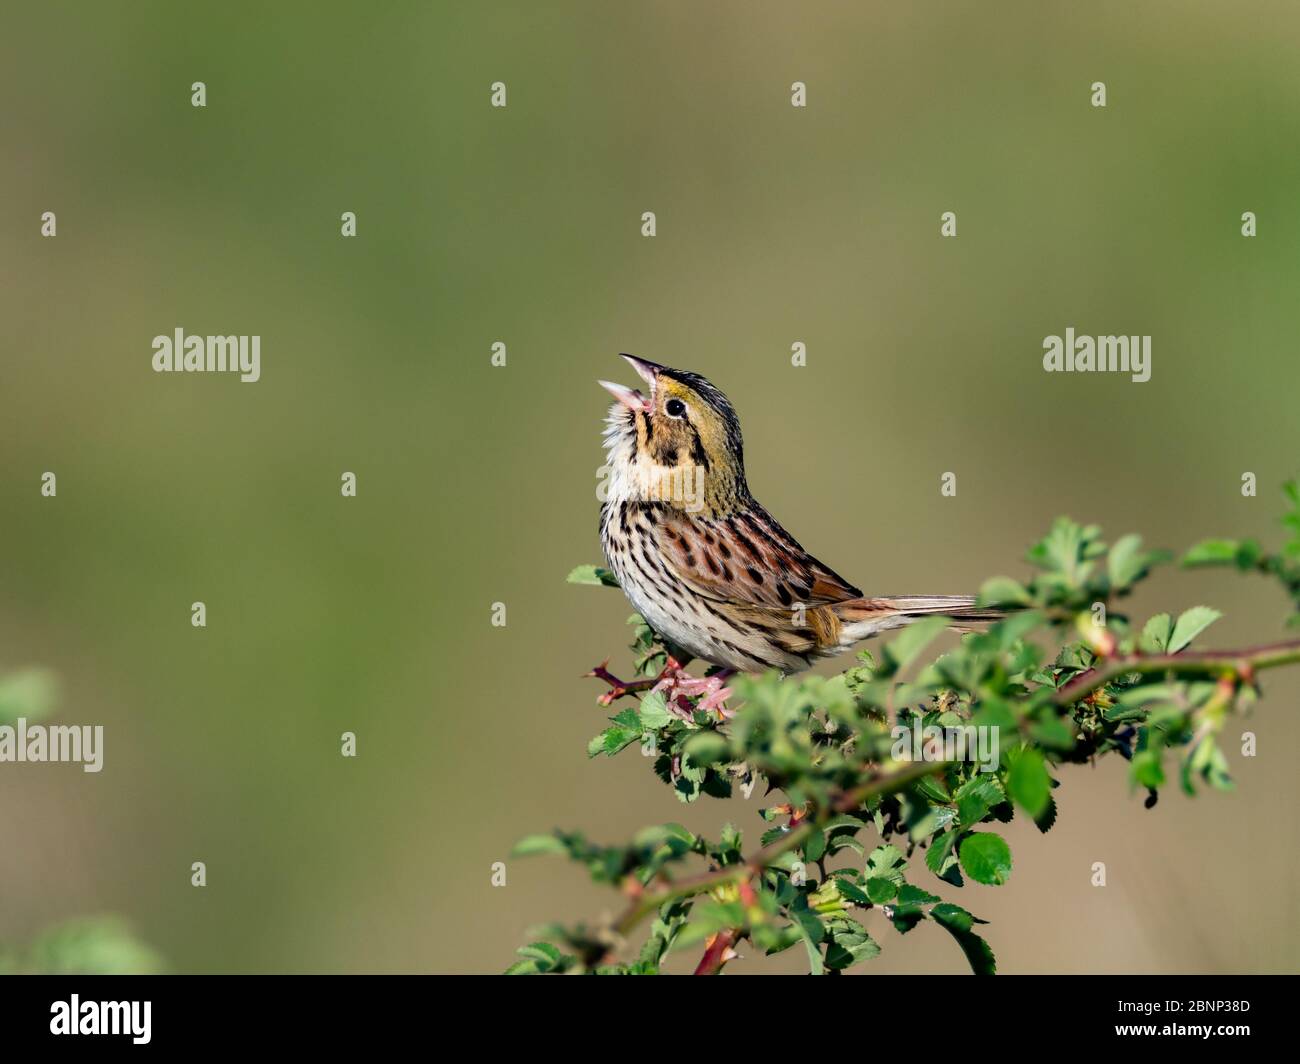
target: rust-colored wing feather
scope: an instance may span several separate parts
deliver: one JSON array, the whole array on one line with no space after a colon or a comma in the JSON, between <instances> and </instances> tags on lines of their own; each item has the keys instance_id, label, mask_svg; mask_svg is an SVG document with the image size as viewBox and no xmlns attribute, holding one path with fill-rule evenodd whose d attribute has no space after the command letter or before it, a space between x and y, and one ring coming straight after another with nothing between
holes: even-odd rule
<instances>
[{"instance_id":1,"label":"rust-colored wing feather","mask_svg":"<svg viewBox=\"0 0 1300 1064\"><path fill-rule=\"evenodd\" d=\"M862 597L862 592L812 556L760 507L725 517L709 517L678 510L665 511L657 529L664 558L678 578L710 598L740 606L767 607L787 614L800 603L807 609Z\"/></svg>"}]
</instances>

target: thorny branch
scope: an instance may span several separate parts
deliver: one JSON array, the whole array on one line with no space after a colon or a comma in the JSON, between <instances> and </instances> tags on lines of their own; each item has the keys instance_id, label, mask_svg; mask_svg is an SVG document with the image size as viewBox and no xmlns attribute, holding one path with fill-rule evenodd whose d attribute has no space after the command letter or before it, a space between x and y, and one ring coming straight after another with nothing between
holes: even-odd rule
<instances>
[{"instance_id":1,"label":"thorny branch","mask_svg":"<svg viewBox=\"0 0 1300 1064\"><path fill-rule=\"evenodd\" d=\"M743 861L648 890L633 881L629 888L633 900L611 927L620 939L667 902L702 894L727 883L740 883L743 889L754 876L759 876L784 854L802 844L811 833L836 814L856 809L872 797L890 794L946 767L945 761L907 763L901 768L876 775L846 792L823 810L795 819L782 836ZM1059 707L1071 706L1107 684L1131 674L1211 675L1251 685L1258 671L1300 661L1300 639L1236 650L1152 655L1137 654L1114 657L1081 674L1053 693L1051 703ZM740 934L735 928L713 934L693 974L718 974L727 961L733 959ZM657 680L623 682L608 672L605 662L587 675L604 680L611 688L599 701L606 706L623 696L648 690Z\"/></svg>"}]
</instances>

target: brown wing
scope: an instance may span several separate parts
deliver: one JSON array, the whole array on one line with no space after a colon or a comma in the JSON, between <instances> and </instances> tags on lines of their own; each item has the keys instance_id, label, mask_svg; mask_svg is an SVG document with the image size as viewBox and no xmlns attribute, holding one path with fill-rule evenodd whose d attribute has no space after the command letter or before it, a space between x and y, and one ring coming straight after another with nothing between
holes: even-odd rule
<instances>
[{"instance_id":1,"label":"brown wing","mask_svg":"<svg viewBox=\"0 0 1300 1064\"><path fill-rule=\"evenodd\" d=\"M660 555L677 577L705 596L737 604L787 609L798 603L811 607L860 598L863 593L809 554L764 510L757 505L727 517L712 517L671 509L661 510L655 530L659 539Z\"/></svg>"}]
</instances>

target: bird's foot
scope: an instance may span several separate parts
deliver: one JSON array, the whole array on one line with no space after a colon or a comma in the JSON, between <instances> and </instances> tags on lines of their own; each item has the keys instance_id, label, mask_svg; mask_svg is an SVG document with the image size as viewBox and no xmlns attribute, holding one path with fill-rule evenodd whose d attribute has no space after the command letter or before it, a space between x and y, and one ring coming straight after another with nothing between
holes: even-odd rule
<instances>
[{"instance_id":1,"label":"bird's foot","mask_svg":"<svg viewBox=\"0 0 1300 1064\"><path fill-rule=\"evenodd\" d=\"M694 711L715 712L724 720L735 714L724 705L733 691L724 684L734 674L734 670L724 669L702 678L693 677L670 659L669 664L652 690L663 693L669 706L684 710L687 717ZM697 699L694 705L690 704L689 699Z\"/></svg>"},{"instance_id":2,"label":"bird's foot","mask_svg":"<svg viewBox=\"0 0 1300 1064\"><path fill-rule=\"evenodd\" d=\"M596 699L601 706L609 706L622 697L648 691L663 694L668 710L684 720L690 720L694 712L716 713L721 719L729 719L735 712L727 708L726 702L733 691L725 684L736 670L722 669L702 678L692 676L671 655L657 677L627 681L621 680L608 670L606 661L592 669L586 676L601 679L611 688Z\"/></svg>"}]
</instances>

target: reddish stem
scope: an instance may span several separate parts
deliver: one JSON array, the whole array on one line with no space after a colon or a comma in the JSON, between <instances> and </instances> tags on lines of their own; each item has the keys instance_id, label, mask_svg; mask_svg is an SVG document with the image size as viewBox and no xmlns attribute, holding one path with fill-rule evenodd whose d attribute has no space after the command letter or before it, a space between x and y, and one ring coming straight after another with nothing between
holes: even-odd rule
<instances>
[{"instance_id":1,"label":"reddish stem","mask_svg":"<svg viewBox=\"0 0 1300 1064\"><path fill-rule=\"evenodd\" d=\"M599 696L598 703L603 706L608 706L621 697L650 689L658 682L657 678L623 682L607 669L608 659L594 668L585 676L599 679L610 685L611 690Z\"/></svg>"},{"instance_id":2,"label":"reddish stem","mask_svg":"<svg viewBox=\"0 0 1300 1064\"><path fill-rule=\"evenodd\" d=\"M737 940L737 932L730 928L713 934L708 940L704 954L693 973L695 975L718 975L726 962L737 957L733 947Z\"/></svg>"}]
</instances>

